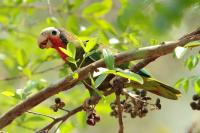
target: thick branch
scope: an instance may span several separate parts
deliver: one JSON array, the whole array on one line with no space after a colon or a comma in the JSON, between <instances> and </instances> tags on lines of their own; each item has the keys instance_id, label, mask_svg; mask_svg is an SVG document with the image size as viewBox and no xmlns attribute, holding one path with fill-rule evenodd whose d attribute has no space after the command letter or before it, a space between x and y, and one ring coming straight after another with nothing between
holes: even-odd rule
<instances>
[{"instance_id":1,"label":"thick branch","mask_svg":"<svg viewBox=\"0 0 200 133\"><path fill-rule=\"evenodd\" d=\"M96 68L105 66L104 60L102 59L100 60L95 62L85 67L81 68L76 71L77 74L78 72L79 78L74 80L72 75L70 75L56 83L44 89L33 95L27 99L10 109L7 113L3 114L0 118L0 129L3 128L12 122L12 121L25 112L39 104L50 97L62 91L68 90L77 84L78 82L83 80L87 78L89 73L95 70ZM194 34L187 34L190 36L185 36L177 41L167 42L161 45L147 47L141 48L137 50L132 50L130 51L117 54L115 57L116 64L122 64L129 61L147 58L152 58L162 56L172 52L177 46L183 46L189 42L197 40L200 40L200 36L199 32L191 32Z\"/></svg>"}]
</instances>

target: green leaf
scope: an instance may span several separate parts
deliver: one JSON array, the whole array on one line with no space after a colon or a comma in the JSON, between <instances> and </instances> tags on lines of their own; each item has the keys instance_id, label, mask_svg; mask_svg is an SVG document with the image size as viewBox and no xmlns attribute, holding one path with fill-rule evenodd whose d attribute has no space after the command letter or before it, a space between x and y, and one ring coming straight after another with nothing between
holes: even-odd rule
<instances>
[{"instance_id":1,"label":"green leaf","mask_svg":"<svg viewBox=\"0 0 200 133\"><path fill-rule=\"evenodd\" d=\"M185 54L187 52L187 48L186 48L179 46L177 47L176 47L174 51L175 51L175 55L177 58L178 59L182 58Z\"/></svg>"},{"instance_id":2,"label":"green leaf","mask_svg":"<svg viewBox=\"0 0 200 133\"><path fill-rule=\"evenodd\" d=\"M26 55L24 51L19 49L16 54L16 58L19 65L23 67L27 64L27 59Z\"/></svg>"},{"instance_id":3,"label":"green leaf","mask_svg":"<svg viewBox=\"0 0 200 133\"><path fill-rule=\"evenodd\" d=\"M85 112L79 112L78 114L77 112L76 119L77 123L78 121L78 126L82 127L80 128L85 128L86 126L86 124L87 116Z\"/></svg>"},{"instance_id":4,"label":"green leaf","mask_svg":"<svg viewBox=\"0 0 200 133\"><path fill-rule=\"evenodd\" d=\"M107 75L108 74L102 74L98 76L94 83L94 87L97 88L101 85L102 82L106 79Z\"/></svg>"},{"instance_id":5,"label":"green leaf","mask_svg":"<svg viewBox=\"0 0 200 133\"><path fill-rule=\"evenodd\" d=\"M197 56L192 56L194 55L191 56L186 60L185 65L189 68L187 69L191 70L196 67L199 61L199 57Z\"/></svg>"},{"instance_id":6,"label":"green leaf","mask_svg":"<svg viewBox=\"0 0 200 133\"><path fill-rule=\"evenodd\" d=\"M187 79L183 82L182 86L186 93L188 91L189 87L189 80Z\"/></svg>"},{"instance_id":7,"label":"green leaf","mask_svg":"<svg viewBox=\"0 0 200 133\"><path fill-rule=\"evenodd\" d=\"M77 64L75 59L71 57L67 57L67 61L73 63L77 68Z\"/></svg>"},{"instance_id":8,"label":"green leaf","mask_svg":"<svg viewBox=\"0 0 200 133\"><path fill-rule=\"evenodd\" d=\"M47 24L52 25L60 25L60 24L59 20L55 17L48 17L46 20Z\"/></svg>"},{"instance_id":9,"label":"green leaf","mask_svg":"<svg viewBox=\"0 0 200 133\"><path fill-rule=\"evenodd\" d=\"M191 42L185 45L184 47L187 48L191 48L200 46L200 41L195 41Z\"/></svg>"},{"instance_id":10,"label":"green leaf","mask_svg":"<svg viewBox=\"0 0 200 133\"><path fill-rule=\"evenodd\" d=\"M78 73L73 73L72 77L75 79L78 79L79 77Z\"/></svg>"},{"instance_id":11,"label":"green leaf","mask_svg":"<svg viewBox=\"0 0 200 133\"><path fill-rule=\"evenodd\" d=\"M105 96L101 93L103 92L101 92L96 88L95 87L95 82L91 74L90 74L89 78L90 77L92 89L101 97L104 99L105 99ZM97 81L98 82L97 80L96 85L97 86L98 85Z\"/></svg>"},{"instance_id":12,"label":"green leaf","mask_svg":"<svg viewBox=\"0 0 200 133\"><path fill-rule=\"evenodd\" d=\"M137 82L141 84L143 84L143 78L139 75L130 71L126 71L119 69L116 70L118 71L114 70L109 70L103 73L108 74L112 74L126 78L133 81Z\"/></svg>"},{"instance_id":13,"label":"green leaf","mask_svg":"<svg viewBox=\"0 0 200 133\"><path fill-rule=\"evenodd\" d=\"M68 30L69 28L69 31L74 32L72 33L77 34L79 30L79 24L77 19L75 15L71 15L67 17L66 26Z\"/></svg>"},{"instance_id":14,"label":"green leaf","mask_svg":"<svg viewBox=\"0 0 200 133\"><path fill-rule=\"evenodd\" d=\"M70 41L67 45L68 56L69 56L75 59L76 52L76 48L73 43L70 43Z\"/></svg>"},{"instance_id":15,"label":"green leaf","mask_svg":"<svg viewBox=\"0 0 200 133\"><path fill-rule=\"evenodd\" d=\"M114 64L115 66L114 62L115 64L115 59L111 52L105 49L103 49L103 54L105 63L108 69L112 70L113 68L114 70Z\"/></svg>"},{"instance_id":16,"label":"green leaf","mask_svg":"<svg viewBox=\"0 0 200 133\"><path fill-rule=\"evenodd\" d=\"M60 47L59 48L61 51L70 57L75 59L76 52L76 48L73 43L69 42L67 46L67 49Z\"/></svg>"},{"instance_id":17,"label":"green leaf","mask_svg":"<svg viewBox=\"0 0 200 133\"><path fill-rule=\"evenodd\" d=\"M11 97L16 96L14 95L16 94L11 91L4 91L2 92L1 93L1 94L7 96Z\"/></svg>"},{"instance_id":18,"label":"green leaf","mask_svg":"<svg viewBox=\"0 0 200 133\"><path fill-rule=\"evenodd\" d=\"M159 43L158 40L157 40L153 38L150 40L150 44L153 45L157 45Z\"/></svg>"},{"instance_id":19,"label":"green leaf","mask_svg":"<svg viewBox=\"0 0 200 133\"><path fill-rule=\"evenodd\" d=\"M44 121L45 119L40 116L33 116L28 118L27 117L26 122L31 121L29 122L36 121L34 122L40 121Z\"/></svg>"},{"instance_id":20,"label":"green leaf","mask_svg":"<svg viewBox=\"0 0 200 133\"><path fill-rule=\"evenodd\" d=\"M194 89L197 94L200 94L200 79L199 79L195 82L194 87Z\"/></svg>"},{"instance_id":21,"label":"green leaf","mask_svg":"<svg viewBox=\"0 0 200 133\"><path fill-rule=\"evenodd\" d=\"M71 133L74 128L74 126L72 122L70 121L68 121L68 122L61 125L60 130L61 133Z\"/></svg>"},{"instance_id":22,"label":"green leaf","mask_svg":"<svg viewBox=\"0 0 200 133\"><path fill-rule=\"evenodd\" d=\"M185 79L183 78L182 78L178 80L175 85L175 88L181 88L182 84L183 83Z\"/></svg>"},{"instance_id":23,"label":"green leaf","mask_svg":"<svg viewBox=\"0 0 200 133\"><path fill-rule=\"evenodd\" d=\"M134 46L139 47L140 46L139 42L133 34L129 34L129 38L131 42L132 42Z\"/></svg>"},{"instance_id":24,"label":"green leaf","mask_svg":"<svg viewBox=\"0 0 200 133\"><path fill-rule=\"evenodd\" d=\"M104 15L111 9L112 5L112 1L110 0L105 0L102 2L97 2L93 3L86 7L83 11L83 16L93 16L98 17Z\"/></svg>"},{"instance_id":25,"label":"green leaf","mask_svg":"<svg viewBox=\"0 0 200 133\"><path fill-rule=\"evenodd\" d=\"M39 84L39 82L37 82L39 81L29 80L26 85L23 89L25 93L32 91L32 90L37 88Z\"/></svg>"},{"instance_id":26,"label":"green leaf","mask_svg":"<svg viewBox=\"0 0 200 133\"><path fill-rule=\"evenodd\" d=\"M87 53L91 51L97 44L97 39L91 39L86 43L85 52Z\"/></svg>"},{"instance_id":27,"label":"green leaf","mask_svg":"<svg viewBox=\"0 0 200 133\"><path fill-rule=\"evenodd\" d=\"M23 74L30 78L32 75L32 71L28 68L27 67L23 69Z\"/></svg>"}]
</instances>

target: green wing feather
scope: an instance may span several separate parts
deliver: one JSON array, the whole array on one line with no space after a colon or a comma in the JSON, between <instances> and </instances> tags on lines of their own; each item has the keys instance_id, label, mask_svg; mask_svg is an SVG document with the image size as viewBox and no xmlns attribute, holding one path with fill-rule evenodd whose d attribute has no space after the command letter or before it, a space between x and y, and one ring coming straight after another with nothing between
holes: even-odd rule
<instances>
[{"instance_id":1,"label":"green wing feather","mask_svg":"<svg viewBox=\"0 0 200 133\"><path fill-rule=\"evenodd\" d=\"M152 78L144 77L143 76L144 84L132 83L133 87L136 88L144 89L145 90L153 93L160 96L170 99L175 100L179 98L177 97L181 95L181 92L178 90L174 89L174 88L167 85L163 83Z\"/></svg>"}]
</instances>

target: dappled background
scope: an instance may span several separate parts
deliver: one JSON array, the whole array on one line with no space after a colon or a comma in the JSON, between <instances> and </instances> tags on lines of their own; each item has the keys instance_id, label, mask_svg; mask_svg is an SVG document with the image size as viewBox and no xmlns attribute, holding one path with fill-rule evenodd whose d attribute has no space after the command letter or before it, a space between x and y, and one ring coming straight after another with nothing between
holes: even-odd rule
<instances>
[{"instance_id":1,"label":"dappled background","mask_svg":"<svg viewBox=\"0 0 200 133\"><path fill-rule=\"evenodd\" d=\"M163 41L175 40L200 26L200 0L1 0L0 3L0 115L16 104L30 95L57 81L71 72L53 49L41 50L37 45L37 38L40 33L41 29L49 26L62 27L82 38L89 37L95 38L102 43L102 47L111 49L113 53L141 47L158 44ZM200 66L198 65L199 55L198 56L199 48L189 50L183 58L177 59L171 54L160 58L145 68L156 78L170 85L174 86L179 79L183 79L176 85L184 93L178 101L166 100L168 99L161 98L162 108L160 111L155 111L148 113L146 117L131 119L128 115L124 120L125 132L130 133L134 132L147 133L178 133L186 132L200 117L200 112L192 110L189 105L192 100L191 98L194 93L194 88L191 79L199 79L200 71ZM97 114L101 114L101 121L93 127L85 125L85 113L79 113L62 125L58 131L62 133L71 132L77 133L102 132L117 132L118 126L117 119L109 116L111 110L109 106L110 102L114 99L114 96L109 96L97 106ZM32 110L46 115L59 116L65 113L61 111L57 112L53 112L49 107L53 102L55 97L60 97L66 102L66 109L71 109L81 104L89 95L82 85L78 85L68 92L62 92L44 102ZM48 123L50 119L43 117L30 114L24 114L7 127L4 131L11 132L21 132L30 133L40 128ZM196 84L196 91L200 90L200 80Z\"/></svg>"}]
</instances>

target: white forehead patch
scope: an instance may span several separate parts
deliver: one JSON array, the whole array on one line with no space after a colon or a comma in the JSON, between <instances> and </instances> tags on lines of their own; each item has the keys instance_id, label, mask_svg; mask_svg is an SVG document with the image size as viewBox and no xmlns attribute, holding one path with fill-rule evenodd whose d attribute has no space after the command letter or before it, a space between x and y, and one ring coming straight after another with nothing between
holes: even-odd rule
<instances>
[{"instance_id":1,"label":"white forehead patch","mask_svg":"<svg viewBox=\"0 0 200 133\"><path fill-rule=\"evenodd\" d=\"M44 29L41 31L41 33L46 32L52 32L53 30L58 32L59 34L60 32L57 28L53 27L48 27Z\"/></svg>"}]
</instances>

